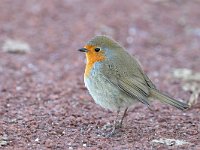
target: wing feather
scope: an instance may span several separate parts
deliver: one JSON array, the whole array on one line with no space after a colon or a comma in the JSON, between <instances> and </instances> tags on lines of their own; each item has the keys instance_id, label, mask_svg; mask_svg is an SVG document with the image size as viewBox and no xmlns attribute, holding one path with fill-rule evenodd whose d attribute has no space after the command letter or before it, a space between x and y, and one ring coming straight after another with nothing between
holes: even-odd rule
<instances>
[{"instance_id":1,"label":"wing feather","mask_svg":"<svg viewBox=\"0 0 200 150\"><path fill-rule=\"evenodd\" d=\"M110 82L117 87L124 93L129 96L135 99L137 99L141 102L149 106L149 99L148 101L149 90L147 86L148 85L145 85L139 81L138 81L136 77L135 79L131 77L130 79L130 77L118 78L112 76L112 77L107 76L103 75L106 80Z\"/></svg>"}]
</instances>

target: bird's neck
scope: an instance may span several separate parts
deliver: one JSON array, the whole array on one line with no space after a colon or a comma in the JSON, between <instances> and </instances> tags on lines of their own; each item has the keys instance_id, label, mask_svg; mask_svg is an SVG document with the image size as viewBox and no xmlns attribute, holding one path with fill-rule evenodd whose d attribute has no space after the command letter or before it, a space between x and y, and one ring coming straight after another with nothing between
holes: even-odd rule
<instances>
[{"instance_id":1,"label":"bird's neck","mask_svg":"<svg viewBox=\"0 0 200 150\"><path fill-rule=\"evenodd\" d=\"M100 62L104 60L105 60L105 56L104 55L100 53L97 55L93 55L89 53L86 54L86 59L87 61L85 70L84 77L88 77L89 76L91 71L93 67L96 62Z\"/></svg>"}]
</instances>

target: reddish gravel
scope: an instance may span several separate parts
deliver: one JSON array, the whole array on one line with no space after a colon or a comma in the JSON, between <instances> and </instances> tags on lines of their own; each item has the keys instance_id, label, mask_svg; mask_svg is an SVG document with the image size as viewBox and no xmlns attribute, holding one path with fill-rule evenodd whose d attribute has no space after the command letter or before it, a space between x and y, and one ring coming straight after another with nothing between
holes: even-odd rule
<instances>
[{"instance_id":1,"label":"reddish gravel","mask_svg":"<svg viewBox=\"0 0 200 150\"><path fill-rule=\"evenodd\" d=\"M128 0L124 2L112 0L107 1L87 0L59 0L61 1L45 0L0 0L0 49L0 149L89 149L160 149L192 149L196 150L200 149L200 103L186 112L182 112L171 107L155 102L152 103L153 107L153 112L140 103L130 109L123 128L113 137L107 138L102 135L107 132L104 125L112 122L116 114L103 109L94 103L84 86L83 77L85 57L76 50L83 46L85 42L95 35L100 34L106 34L111 36L125 46L130 53L139 59L145 71L157 86L161 90L166 92L178 99L183 99L188 100L191 93L183 91L181 87L184 81L174 78L171 72L176 68L187 68L200 73L200 17L199 0L147 0ZM32 52L24 54L17 54L7 53L2 51L2 45L8 38L23 41L29 44ZM190 143L180 146L175 146L172 142L171 146L153 143L150 141L161 138L165 138L183 140Z\"/></svg>"}]
</instances>

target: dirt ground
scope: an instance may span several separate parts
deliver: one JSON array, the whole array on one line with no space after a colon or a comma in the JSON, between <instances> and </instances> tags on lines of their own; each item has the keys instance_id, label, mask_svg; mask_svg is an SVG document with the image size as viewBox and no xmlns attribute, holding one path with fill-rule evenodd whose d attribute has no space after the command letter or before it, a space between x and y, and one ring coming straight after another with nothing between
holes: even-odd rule
<instances>
[{"instance_id":1,"label":"dirt ground","mask_svg":"<svg viewBox=\"0 0 200 150\"><path fill-rule=\"evenodd\" d=\"M186 68L196 73L200 72L200 0L128 0L123 2L114 0L105 1L89 0L62 0L58 1L48 0L0 0L0 7L0 149L82 149L160 149L184 149L196 150L200 149L200 103L195 104L191 109L183 112L167 105L156 102L152 103L153 111L142 104L138 104L130 108L122 129L117 134L109 138L105 137L106 127L113 123L116 114L108 111L95 104L84 85L83 78L85 63L85 56L77 51L84 43L95 35L100 34L110 35L124 46L130 54L135 56L141 63L145 71L159 89L180 100L188 102L191 92L183 89L183 84L193 82L199 84L199 81L188 81L173 77L173 70L180 68ZM25 42L30 48L25 47L25 53L18 53L19 47L14 53L5 48L5 42L9 40ZM31 52L26 52L27 48Z\"/></svg>"}]
</instances>

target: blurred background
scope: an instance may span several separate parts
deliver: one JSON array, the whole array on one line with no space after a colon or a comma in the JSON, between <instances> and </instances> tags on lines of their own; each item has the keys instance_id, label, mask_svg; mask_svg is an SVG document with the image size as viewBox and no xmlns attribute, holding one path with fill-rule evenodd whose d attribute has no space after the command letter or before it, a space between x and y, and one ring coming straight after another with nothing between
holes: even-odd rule
<instances>
[{"instance_id":1,"label":"blurred background","mask_svg":"<svg viewBox=\"0 0 200 150\"><path fill-rule=\"evenodd\" d=\"M179 99L197 101L200 90L199 84L200 76L200 0L131 0L121 1L111 0L107 1L91 0L61 0L57 1L51 0L0 0L0 125L0 147L15 148L19 147L28 148L35 148L48 147L52 148L75 147L82 147L89 141L89 145L99 145L94 139L95 133L89 133L89 126L87 132L88 138L79 133L79 129L84 130L85 124L92 124L101 126L113 118L114 114L102 110L99 106L95 105L84 86L83 80L83 76L85 64L85 56L77 51L79 48L83 47L86 42L93 37L101 34L110 36L116 40L124 46L130 54L135 56L140 62L144 70L157 86L160 89ZM169 113L175 111L171 108L159 104L156 109L161 109L165 108ZM148 111L141 104L137 111ZM104 141L105 148L109 148L109 141ZM200 116L195 110L190 115ZM140 136L133 140L141 142ZM144 146L149 147L149 143L146 140ZM124 142L127 149L128 144ZM196 118L197 123L200 118ZM102 139L98 139L100 144ZM135 143L131 146L139 144Z\"/></svg>"}]
</instances>

